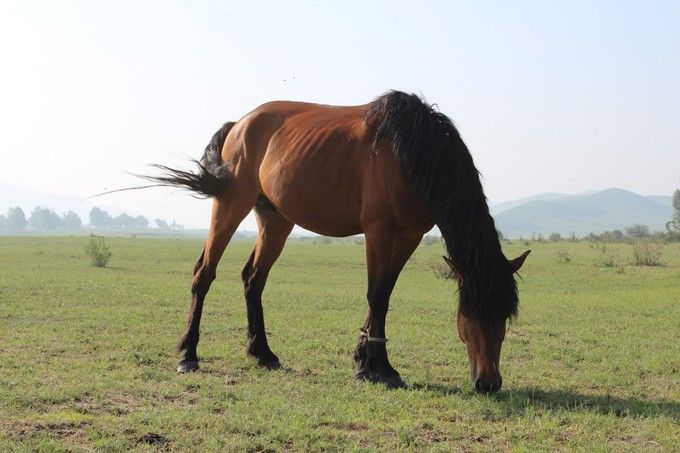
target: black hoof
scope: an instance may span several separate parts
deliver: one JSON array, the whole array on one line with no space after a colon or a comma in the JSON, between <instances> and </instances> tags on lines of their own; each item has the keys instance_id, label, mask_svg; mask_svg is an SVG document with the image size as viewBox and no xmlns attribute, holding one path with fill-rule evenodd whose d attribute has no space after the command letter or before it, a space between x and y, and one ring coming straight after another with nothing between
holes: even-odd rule
<instances>
[{"instance_id":1,"label":"black hoof","mask_svg":"<svg viewBox=\"0 0 680 453\"><path fill-rule=\"evenodd\" d=\"M270 370L278 369L281 368L281 363L275 355L273 359L266 359L258 358L258 365Z\"/></svg>"},{"instance_id":2,"label":"black hoof","mask_svg":"<svg viewBox=\"0 0 680 453\"><path fill-rule=\"evenodd\" d=\"M358 370L355 374L355 380L361 382L367 381L378 384L383 384L389 389L396 389L400 388L404 389L408 388L407 384L403 381L398 373L396 374L371 373L365 370Z\"/></svg>"},{"instance_id":3,"label":"black hoof","mask_svg":"<svg viewBox=\"0 0 680 453\"><path fill-rule=\"evenodd\" d=\"M182 374L198 371L199 370L199 366L198 361L181 361L178 366L177 371L177 373Z\"/></svg>"},{"instance_id":4,"label":"black hoof","mask_svg":"<svg viewBox=\"0 0 680 453\"><path fill-rule=\"evenodd\" d=\"M247 354L257 360L258 365L268 369L277 369L281 367L281 364L278 358L272 351L268 349L264 351L259 352L250 347L247 350Z\"/></svg>"}]
</instances>

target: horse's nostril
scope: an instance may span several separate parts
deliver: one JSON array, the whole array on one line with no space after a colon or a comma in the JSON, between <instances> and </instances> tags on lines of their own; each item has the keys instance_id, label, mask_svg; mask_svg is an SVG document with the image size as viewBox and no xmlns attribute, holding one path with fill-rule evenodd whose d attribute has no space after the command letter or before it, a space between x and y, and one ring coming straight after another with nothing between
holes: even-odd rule
<instances>
[{"instance_id":1,"label":"horse's nostril","mask_svg":"<svg viewBox=\"0 0 680 453\"><path fill-rule=\"evenodd\" d=\"M474 387L477 392L482 392L484 391L483 386L481 379L477 378L474 382Z\"/></svg>"},{"instance_id":2,"label":"horse's nostril","mask_svg":"<svg viewBox=\"0 0 680 453\"><path fill-rule=\"evenodd\" d=\"M495 382L488 383L484 383L481 378L477 378L474 382L474 388L477 392L482 393L493 393L500 390L502 383L502 379L499 378L499 380Z\"/></svg>"}]
</instances>

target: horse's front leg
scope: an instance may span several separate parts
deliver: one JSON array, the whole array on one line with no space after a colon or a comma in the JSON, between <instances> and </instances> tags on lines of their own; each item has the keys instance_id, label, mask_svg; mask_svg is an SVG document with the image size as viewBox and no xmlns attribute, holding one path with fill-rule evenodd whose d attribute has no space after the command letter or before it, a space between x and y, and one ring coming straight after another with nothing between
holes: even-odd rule
<instances>
[{"instance_id":1,"label":"horse's front leg","mask_svg":"<svg viewBox=\"0 0 680 453\"><path fill-rule=\"evenodd\" d=\"M384 230L377 229L370 233L366 231L366 242L368 281L368 287L367 296L369 307L367 318L360 332L359 340L354 355L357 369L355 375L356 380L366 380L383 383L390 388L407 387L398 372L389 363L386 346L387 340L385 332L386 317L389 306L389 300L397 279L404 265L419 243L422 236L405 236L385 234Z\"/></svg>"}]
</instances>

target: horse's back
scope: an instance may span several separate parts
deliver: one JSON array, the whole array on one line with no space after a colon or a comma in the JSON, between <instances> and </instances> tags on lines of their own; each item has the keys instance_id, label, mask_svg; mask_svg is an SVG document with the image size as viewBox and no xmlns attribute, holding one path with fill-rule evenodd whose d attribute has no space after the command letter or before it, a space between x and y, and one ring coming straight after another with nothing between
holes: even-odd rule
<instances>
[{"instance_id":1,"label":"horse's back","mask_svg":"<svg viewBox=\"0 0 680 453\"><path fill-rule=\"evenodd\" d=\"M385 144L373 143L373 133L366 124L365 117L368 106L332 106L295 102L278 101L264 104L243 118L225 143L224 162L237 162L248 170L249 176L262 194L291 221L311 231L330 236L342 236L363 233L367 223L378 221L404 223L425 231L431 227L431 222L409 182L404 179L397 156Z\"/></svg>"}]
</instances>

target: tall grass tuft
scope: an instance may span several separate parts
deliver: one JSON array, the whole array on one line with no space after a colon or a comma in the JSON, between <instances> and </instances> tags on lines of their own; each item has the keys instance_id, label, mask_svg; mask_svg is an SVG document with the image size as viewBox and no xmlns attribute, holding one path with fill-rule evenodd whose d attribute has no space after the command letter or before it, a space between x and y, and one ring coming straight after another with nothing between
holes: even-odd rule
<instances>
[{"instance_id":1,"label":"tall grass tuft","mask_svg":"<svg viewBox=\"0 0 680 453\"><path fill-rule=\"evenodd\" d=\"M556 260L559 263L566 264L571 262L572 258L571 254L566 251L562 250L557 251Z\"/></svg>"}]
</instances>

